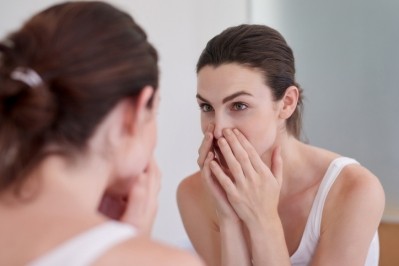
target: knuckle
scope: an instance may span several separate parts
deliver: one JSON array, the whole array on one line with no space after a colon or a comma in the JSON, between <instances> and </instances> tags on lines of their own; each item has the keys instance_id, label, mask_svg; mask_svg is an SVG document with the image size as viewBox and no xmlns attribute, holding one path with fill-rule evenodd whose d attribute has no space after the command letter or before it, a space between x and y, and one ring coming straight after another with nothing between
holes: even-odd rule
<instances>
[{"instance_id":1,"label":"knuckle","mask_svg":"<svg viewBox=\"0 0 399 266\"><path fill-rule=\"evenodd\" d=\"M234 192L231 192L229 196L229 201L234 204L240 203L240 201L241 201L239 196L238 193Z\"/></svg>"},{"instance_id":2,"label":"knuckle","mask_svg":"<svg viewBox=\"0 0 399 266\"><path fill-rule=\"evenodd\" d=\"M231 167L230 167L233 174L236 173L236 174L241 172L241 165L237 162L233 163L232 163Z\"/></svg>"}]
</instances>

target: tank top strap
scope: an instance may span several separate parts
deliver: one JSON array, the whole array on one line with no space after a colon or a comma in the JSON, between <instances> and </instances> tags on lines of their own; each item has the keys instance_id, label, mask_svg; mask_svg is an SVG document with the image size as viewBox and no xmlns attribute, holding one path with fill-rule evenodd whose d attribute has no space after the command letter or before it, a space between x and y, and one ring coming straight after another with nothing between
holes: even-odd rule
<instances>
[{"instance_id":1,"label":"tank top strap","mask_svg":"<svg viewBox=\"0 0 399 266\"><path fill-rule=\"evenodd\" d=\"M326 171L320 184L311 208L305 227L298 249L291 255L291 262L293 266L305 265L309 265L314 252L318 243L320 235L320 227L324 205L328 194L335 180L345 166L351 164L358 164L357 160L345 157L340 157L333 160Z\"/></svg>"},{"instance_id":2,"label":"tank top strap","mask_svg":"<svg viewBox=\"0 0 399 266\"><path fill-rule=\"evenodd\" d=\"M314 231L312 232L317 239L319 238L320 234L321 223L323 211L326 199L330 190L336 179L339 175L344 167L351 164L360 164L356 160L346 157L338 157L332 161L327 170L321 182L314 200L309 217L313 223L311 227Z\"/></svg>"},{"instance_id":3,"label":"tank top strap","mask_svg":"<svg viewBox=\"0 0 399 266\"><path fill-rule=\"evenodd\" d=\"M92 228L87 231L80 234L57 247L44 256L39 258L32 262L29 266L50 266L54 265L61 266L71 265L78 266L86 266L91 264L95 261L108 250L118 244L136 235L137 233L135 228L130 225L114 221L109 221Z\"/></svg>"}]
</instances>

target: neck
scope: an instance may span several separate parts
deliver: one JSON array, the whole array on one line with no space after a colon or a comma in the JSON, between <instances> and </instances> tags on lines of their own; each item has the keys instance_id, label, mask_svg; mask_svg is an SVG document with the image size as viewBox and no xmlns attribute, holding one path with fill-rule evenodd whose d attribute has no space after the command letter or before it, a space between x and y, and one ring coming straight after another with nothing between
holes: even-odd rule
<instances>
[{"instance_id":1,"label":"neck","mask_svg":"<svg viewBox=\"0 0 399 266\"><path fill-rule=\"evenodd\" d=\"M67 213L70 210L81 210L85 212L97 213L97 209L102 196L108 182L110 170L107 163L96 156L80 158L70 162L63 157L58 155L50 155L44 159L32 173L26 178L26 182L21 190L22 198L26 195L34 195L26 200L21 200L15 196L10 192L7 196L8 201L2 200L2 202L12 203L14 208L19 202L21 206L40 207L44 210L51 211L52 213L63 212Z\"/></svg>"},{"instance_id":2,"label":"neck","mask_svg":"<svg viewBox=\"0 0 399 266\"><path fill-rule=\"evenodd\" d=\"M281 143L282 150L283 170L283 182L280 195L283 197L289 197L293 195L307 191L308 189L318 185L323 177L329 165L333 159L339 156L338 154L322 149L304 143L291 136L287 136Z\"/></svg>"},{"instance_id":3,"label":"neck","mask_svg":"<svg viewBox=\"0 0 399 266\"><path fill-rule=\"evenodd\" d=\"M272 148L262 156L263 161L268 165L270 169L272 162L272 153L278 145L281 149L281 155L283 163L283 181L281 191L281 195L290 194L302 189L312 181L310 179L314 177L314 173L311 173L313 167L309 167L313 160L315 162L313 147L303 143L294 137L286 133L284 134L280 134L276 140Z\"/></svg>"}]
</instances>

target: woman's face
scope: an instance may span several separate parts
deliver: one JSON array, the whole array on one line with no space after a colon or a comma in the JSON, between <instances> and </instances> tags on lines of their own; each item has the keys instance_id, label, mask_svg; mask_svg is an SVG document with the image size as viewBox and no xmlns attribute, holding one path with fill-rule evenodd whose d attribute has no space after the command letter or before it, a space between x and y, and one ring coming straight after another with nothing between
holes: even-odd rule
<instances>
[{"instance_id":1,"label":"woman's face","mask_svg":"<svg viewBox=\"0 0 399 266\"><path fill-rule=\"evenodd\" d=\"M284 121L279 118L279 111L278 102L273 101L272 91L265 83L263 75L259 70L232 63L228 63L217 67L210 66L206 66L201 69L198 74L197 93L197 99L201 112L201 123L202 131L205 132L209 124L214 124L214 136L216 140L221 137L223 128L236 128L242 132L261 156L270 150L275 142L279 129L284 125Z\"/></svg>"}]
</instances>

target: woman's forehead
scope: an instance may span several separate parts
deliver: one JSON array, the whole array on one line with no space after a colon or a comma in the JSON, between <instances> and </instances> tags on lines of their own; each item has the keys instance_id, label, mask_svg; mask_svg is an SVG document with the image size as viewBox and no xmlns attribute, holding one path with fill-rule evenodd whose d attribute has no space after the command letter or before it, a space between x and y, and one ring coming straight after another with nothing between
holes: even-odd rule
<instances>
[{"instance_id":1,"label":"woman's forehead","mask_svg":"<svg viewBox=\"0 0 399 266\"><path fill-rule=\"evenodd\" d=\"M197 85L197 93L204 97L207 95L224 97L239 92L246 92L247 94L256 95L262 94L269 90L264 81L262 73L258 70L236 64L225 64L217 67L211 66L206 66L201 69L198 74Z\"/></svg>"}]
</instances>

